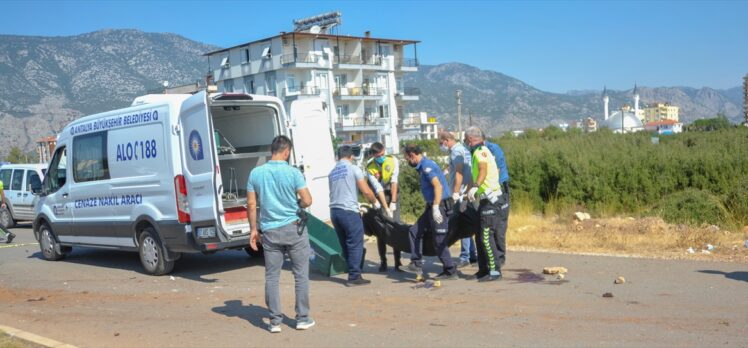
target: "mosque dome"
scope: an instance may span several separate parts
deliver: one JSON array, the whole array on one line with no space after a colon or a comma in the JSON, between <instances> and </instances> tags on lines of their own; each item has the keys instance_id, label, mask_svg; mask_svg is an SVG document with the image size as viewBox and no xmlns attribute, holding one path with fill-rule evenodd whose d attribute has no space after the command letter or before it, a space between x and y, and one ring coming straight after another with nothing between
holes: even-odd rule
<instances>
[{"instance_id":1,"label":"mosque dome","mask_svg":"<svg viewBox=\"0 0 748 348\"><path fill-rule=\"evenodd\" d=\"M636 132L645 129L640 119L636 116L634 112L622 110L623 111L617 111L612 113L608 120L604 121L604 126L616 132L621 132L622 125L625 132Z\"/></svg>"}]
</instances>

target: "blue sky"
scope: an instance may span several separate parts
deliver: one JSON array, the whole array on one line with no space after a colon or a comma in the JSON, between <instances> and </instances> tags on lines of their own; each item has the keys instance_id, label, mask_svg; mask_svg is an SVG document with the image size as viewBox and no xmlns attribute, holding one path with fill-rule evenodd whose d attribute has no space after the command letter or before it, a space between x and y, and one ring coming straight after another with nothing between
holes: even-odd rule
<instances>
[{"instance_id":1,"label":"blue sky","mask_svg":"<svg viewBox=\"0 0 748 348\"><path fill-rule=\"evenodd\" d=\"M172 32L194 40L226 47L292 30L292 20L333 10L341 11L344 19L339 34L360 35L368 29L376 37L420 40L418 57L422 64L436 64L456 61L513 76L543 90L557 92L579 89L602 89L604 84L613 89L629 89L636 83L645 86L679 86L725 88L739 86L748 70L748 1L530 1L522 2L476 1L276 1L272 2L218 1L5 1L2 5L4 15L0 25L0 34L55 36L68 36L109 28L133 28L148 32Z\"/></svg>"}]
</instances>

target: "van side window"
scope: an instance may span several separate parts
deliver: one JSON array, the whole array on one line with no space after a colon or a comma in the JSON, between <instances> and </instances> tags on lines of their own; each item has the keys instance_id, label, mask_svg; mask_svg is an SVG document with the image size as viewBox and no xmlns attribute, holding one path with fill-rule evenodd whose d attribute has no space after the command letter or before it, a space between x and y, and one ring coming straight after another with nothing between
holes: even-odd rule
<instances>
[{"instance_id":1,"label":"van side window","mask_svg":"<svg viewBox=\"0 0 748 348\"><path fill-rule=\"evenodd\" d=\"M23 169L15 169L13 173L12 184L10 189L13 190L21 191L22 190L24 171Z\"/></svg>"},{"instance_id":2,"label":"van side window","mask_svg":"<svg viewBox=\"0 0 748 348\"><path fill-rule=\"evenodd\" d=\"M11 169L2 169L4 170L0 170L0 182L1 180L6 188L7 189L8 189L8 185L10 182L12 171Z\"/></svg>"},{"instance_id":3,"label":"van side window","mask_svg":"<svg viewBox=\"0 0 748 348\"><path fill-rule=\"evenodd\" d=\"M55 192L65 185L66 181L66 164L67 160L66 153L66 148L63 147L58 149L55 153L50 165L49 170L44 179L43 184L46 194L50 194Z\"/></svg>"},{"instance_id":4,"label":"van side window","mask_svg":"<svg viewBox=\"0 0 748 348\"><path fill-rule=\"evenodd\" d=\"M35 170L27 170L26 187L27 190L32 192L36 190L41 188L41 181L39 176Z\"/></svg>"},{"instance_id":5,"label":"van side window","mask_svg":"<svg viewBox=\"0 0 748 348\"><path fill-rule=\"evenodd\" d=\"M110 179L108 166L107 153L107 132L96 133L75 137L73 141L73 172L75 182L83 182Z\"/></svg>"}]
</instances>

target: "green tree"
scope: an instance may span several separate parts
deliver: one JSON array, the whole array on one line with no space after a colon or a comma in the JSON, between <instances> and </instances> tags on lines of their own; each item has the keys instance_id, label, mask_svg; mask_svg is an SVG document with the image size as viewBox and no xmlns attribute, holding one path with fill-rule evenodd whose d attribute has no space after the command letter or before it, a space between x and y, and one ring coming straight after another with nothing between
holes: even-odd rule
<instances>
[{"instance_id":1,"label":"green tree","mask_svg":"<svg viewBox=\"0 0 748 348\"><path fill-rule=\"evenodd\" d=\"M10 149L10 151L6 157L5 156L5 161L12 163L26 163L26 161L27 155L23 153L21 149L15 146Z\"/></svg>"},{"instance_id":2,"label":"green tree","mask_svg":"<svg viewBox=\"0 0 748 348\"><path fill-rule=\"evenodd\" d=\"M714 118L696 120L691 124L686 127L686 131L717 131L732 128L733 124L729 121L725 115L720 113Z\"/></svg>"}]
</instances>

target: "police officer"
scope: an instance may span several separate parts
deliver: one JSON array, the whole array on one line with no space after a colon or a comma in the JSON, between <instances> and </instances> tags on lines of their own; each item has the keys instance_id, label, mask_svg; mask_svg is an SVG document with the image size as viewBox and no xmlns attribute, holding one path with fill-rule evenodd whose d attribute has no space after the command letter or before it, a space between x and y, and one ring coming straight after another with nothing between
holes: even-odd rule
<instances>
[{"instance_id":1,"label":"police officer","mask_svg":"<svg viewBox=\"0 0 748 348\"><path fill-rule=\"evenodd\" d=\"M502 187L503 192L501 201L500 220L497 235L497 246L500 255L499 260L502 266L505 263L506 249L505 237L508 226L508 222L510 202L509 174L503 150L498 144L484 140L484 144L489 150L495 158L499 171L499 181Z\"/></svg>"},{"instance_id":2,"label":"police officer","mask_svg":"<svg viewBox=\"0 0 748 348\"><path fill-rule=\"evenodd\" d=\"M417 170L420 175L420 187L426 206L424 211L415 224L411 226L409 231L411 251L411 262L408 269L419 274L423 274L422 238L426 227L432 231L436 253L443 266L443 271L434 278L439 280L458 279L456 268L452 260L447 243L448 221L451 208L448 202L449 197L446 179L442 171L436 163L423 155L419 145L410 144L405 147L405 157L409 165Z\"/></svg>"},{"instance_id":3,"label":"police officer","mask_svg":"<svg viewBox=\"0 0 748 348\"><path fill-rule=\"evenodd\" d=\"M338 150L338 156L339 160L328 176L330 193L330 201L331 219L341 242L344 256L347 262L349 272L347 286L367 285L371 282L361 276L361 266L363 255L363 241L364 231L363 222L359 212L358 195L360 191L368 201L374 204L375 209L382 208L367 184L363 171L352 163L353 149L349 146L341 146Z\"/></svg>"},{"instance_id":4,"label":"police officer","mask_svg":"<svg viewBox=\"0 0 748 348\"><path fill-rule=\"evenodd\" d=\"M385 149L383 144L379 142L374 142L369 149L370 158L367 164L367 173L377 179L384 190L385 197L388 202L384 206L389 208L385 210L395 222L400 222L400 211L398 199L398 187L399 165L398 161L393 155L385 155ZM386 242L385 238L377 238L377 245L380 258L380 272L384 272L388 269L386 254ZM393 248L395 266L395 270L399 272L401 264L401 252Z\"/></svg>"},{"instance_id":5,"label":"police officer","mask_svg":"<svg viewBox=\"0 0 748 348\"><path fill-rule=\"evenodd\" d=\"M502 192L499 182L499 170L494 157L484 144L484 140L481 130L476 127L471 127L466 130L466 135L472 156L472 173L473 183L467 194L468 200L479 203L478 209L481 228L477 237L479 265L479 269L475 276L480 282L497 280L502 278L500 260L501 254L496 241L505 237L496 235L499 231L501 205L500 200Z\"/></svg>"}]
</instances>

